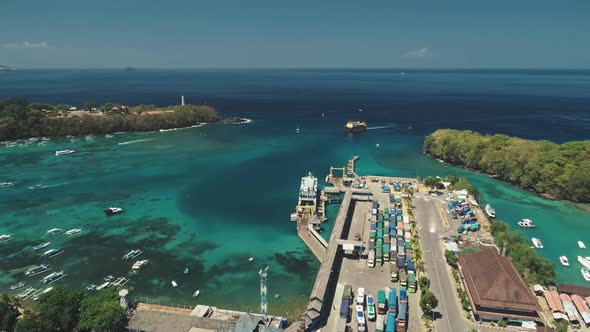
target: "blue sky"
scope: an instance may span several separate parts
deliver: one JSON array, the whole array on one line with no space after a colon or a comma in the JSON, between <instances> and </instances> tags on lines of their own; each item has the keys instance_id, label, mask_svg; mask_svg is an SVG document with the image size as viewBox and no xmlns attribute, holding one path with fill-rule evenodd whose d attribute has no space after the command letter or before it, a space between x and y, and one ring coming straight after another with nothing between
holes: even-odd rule
<instances>
[{"instance_id":1,"label":"blue sky","mask_svg":"<svg viewBox=\"0 0 590 332\"><path fill-rule=\"evenodd\" d=\"M476 1L408 1L386 0L362 1L302 0L294 1L272 0L190 0L115 0L88 1L52 0L3 0L0 15L0 64L24 68L118 68L126 66L157 68L173 67L216 68L381 68L385 67L404 68L590 68L590 0L555 1Z\"/></svg>"}]
</instances>

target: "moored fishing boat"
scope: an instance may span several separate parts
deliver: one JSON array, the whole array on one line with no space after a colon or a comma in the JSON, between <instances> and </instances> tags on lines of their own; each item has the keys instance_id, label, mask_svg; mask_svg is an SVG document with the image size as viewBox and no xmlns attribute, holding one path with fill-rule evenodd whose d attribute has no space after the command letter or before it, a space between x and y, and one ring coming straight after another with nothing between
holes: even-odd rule
<instances>
[{"instance_id":1,"label":"moored fishing boat","mask_svg":"<svg viewBox=\"0 0 590 332\"><path fill-rule=\"evenodd\" d=\"M171 281L172 286L174 287L178 287L178 285L176 281Z\"/></svg>"},{"instance_id":2,"label":"moored fishing boat","mask_svg":"<svg viewBox=\"0 0 590 332\"><path fill-rule=\"evenodd\" d=\"M62 231L63 233L63 229L59 228L53 228L49 230L45 233L50 236L54 236L61 233Z\"/></svg>"},{"instance_id":3,"label":"moored fishing boat","mask_svg":"<svg viewBox=\"0 0 590 332\"><path fill-rule=\"evenodd\" d=\"M14 186L14 183L12 182L3 182L1 183L0 184L0 188L6 188Z\"/></svg>"},{"instance_id":4,"label":"moored fishing boat","mask_svg":"<svg viewBox=\"0 0 590 332\"><path fill-rule=\"evenodd\" d=\"M121 258L126 260L131 259L133 259L137 257L143 253L142 251L138 249L133 249L135 250L131 250Z\"/></svg>"},{"instance_id":5,"label":"moored fishing boat","mask_svg":"<svg viewBox=\"0 0 590 332\"><path fill-rule=\"evenodd\" d=\"M55 156L60 156L74 153L77 151L73 150L59 150L55 152Z\"/></svg>"},{"instance_id":6,"label":"moored fishing boat","mask_svg":"<svg viewBox=\"0 0 590 332\"><path fill-rule=\"evenodd\" d=\"M584 257L580 256L577 257L579 263L586 268L590 269L590 260Z\"/></svg>"},{"instance_id":7,"label":"moored fishing boat","mask_svg":"<svg viewBox=\"0 0 590 332\"><path fill-rule=\"evenodd\" d=\"M543 244L542 243L539 239L535 238L532 238L533 245L537 248L539 248L539 249L543 248Z\"/></svg>"},{"instance_id":8,"label":"moored fishing boat","mask_svg":"<svg viewBox=\"0 0 590 332\"><path fill-rule=\"evenodd\" d=\"M41 264L41 265L31 267L25 272L25 276L29 277L43 273L50 270L50 269L49 265L45 264Z\"/></svg>"},{"instance_id":9,"label":"moored fishing boat","mask_svg":"<svg viewBox=\"0 0 590 332\"><path fill-rule=\"evenodd\" d=\"M42 283L46 284L50 284L66 276L63 270L59 272L54 272L49 275L48 275L41 280Z\"/></svg>"},{"instance_id":10,"label":"moored fishing boat","mask_svg":"<svg viewBox=\"0 0 590 332\"><path fill-rule=\"evenodd\" d=\"M50 242L43 242L45 243L41 243L35 246L33 246L33 250L36 251L37 251L46 247L50 245L52 243Z\"/></svg>"},{"instance_id":11,"label":"moored fishing boat","mask_svg":"<svg viewBox=\"0 0 590 332\"><path fill-rule=\"evenodd\" d=\"M565 256L561 256L559 257L560 263L564 266L568 266L570 265L569 262L568 258Z\"/></svg>"},{"instance_id":12,"label":"moored fishing boat","mask_svg":"<svg viewBox=\"0 0 590 332\"><path fill-rule=\"evenodd\" d=\"M139 270L143 267L148 264L149 260L147 259L143 260L141 260L137 261L133 264L131 269L135 271Z\"/></svg>"},{"instance_id":13,"label":"moored fishing boat","mask_svg":"<svg viewBox=\"0 0 590 332\"><path fill-rule=\"evenodd\" d=\"M105 208L104 212L106 216L111 216L122 213L123 211L123 209L118 207L110 207L106 209Z\"/></svg>"},{"instance_id":14,"label":"moored fishing boat","mask_svg":"<svg viewBox=\"0 0 590 332\"><path fill-rule=\"evenodd\" d=\"M0 235L0 243L2 243L10 240L11 238L12 240L12 235L2 234L4 235Z\"/></svg>"},{"instance_id":15,"label":"moored fishing boat","mask_svg":"<svg viewBox=\"0 0 590 332\"><path fill-rule=\"evenodd\" d=\"M64 252L63 251L61 248L55 248L53 249L47 250L47 251L43 253L43 256L47 258L51 258L56 256Z\"/></svg>"},{"instance_id":16,"label":"moored fishing boat","mask_svg":"<svg viewBox=\"0 0 590 332\"><path fill-rule=\"evenodd\" d=\"M99 291L109 286L111 282L109 281L107 281L102 284L96 287L95 290Z\"/></svg>"},{"instance_id":17,"label":"moored fishing boat","mask_svg":"<svg viewBox=\"0 0 590 332\"><path fill-rule=\"evenodd\" d=\"M489 205L491 204L486 204L485 209L486 215L490 218L494 218L496 217L496 213L494 209Z\"/></svg>"},{"instance_id":18,"label":"moored fishing boat","mask_svg":"<svg viewBox=\"0 0 590 332\"><path fill-rule=\"evenodd\" d=\"M517 223L519 227L526 228L536 228L536 224L535 226L532 220L528 219L524 218L526 219L521 219L523 220Z\"/></svg>"},{"instance_id":19,"label":"moored fishing boat","mask_svg":"<svg viewBox=\"0 0 590 332\"><path fill-rule=\"evenodd\" d=\"M583 249L587 249L586 248L585 244L581 241L578 241L578 244L579 248Z\"/></svg>"},{"instance_id":20,"label":"moored fishing boat","mask_svg":"<svg viewBox=\"0 0 590 332\"><path fill-rule=\"evenodd\" d=\"M200 290L196 290L193 294L194 299L195 298L199 296L200 292Z\"/></svg>"},{"instance_id":21,"label":"moored fishing boat","mask_svg":"<svg viewBox=\"0 0 590 332\"><path fill-rule=\"evenodd\" d=\"M581 270L580 271L584 279L588 282L590 282L590 270L587 268L581 268Z\"/></svg>"},{"instance_id":22,"label":"moored fishing boat","mask_svg":"<svg viewBox=\"0 0 590 332\"><path fill-rule=\"evenodd\" d=\"M66 235L69 236L73 236L82 232L82 229L77 228L75 229L71 229L65 232Z\"/></svg>"}]
</instances>

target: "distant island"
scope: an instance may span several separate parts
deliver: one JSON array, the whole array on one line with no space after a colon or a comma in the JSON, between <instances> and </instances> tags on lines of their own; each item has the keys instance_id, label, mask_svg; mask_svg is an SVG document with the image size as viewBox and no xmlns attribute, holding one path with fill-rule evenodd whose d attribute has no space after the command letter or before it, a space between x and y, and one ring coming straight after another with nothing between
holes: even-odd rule
<instances>
[{"instance_id":1,"label":"distant island","mask_svg":"<svg viewBox=\"0 0 590 332\"><path fill-rule=\"evenodd\" d=\"M180 105L164 107L157 107L153 105L143 105L131 106L114 103L107 103L97 106L92 102L86 102L82 108L65 104L54 105L43 103L29 103L26 99L18 98L11 98L0 102L0 141L19 139L33 137L45 137L75 135L100 134L119 132L140 132L189 127L205 123L216 123L220 122L233 123L238 123L246 121L240 118L224 118L218 115L215 109L209 106L201 105Z\"/></svg>"},{"instance_id":2,"label":"distant island","mask_svg":"<svg viewBox=\"0 0 590 332\"><path fill-rule=\"evenodd\" d=\"M0 71L14 71L15 69L16 68L4 65L0 65Z\"/></svg>"},{"instance_id":3,"label":"distant island","mask_svg":"<svg viewBox=\"0 0 590 332\"><path fill-rule=\"evenodd\" d=\"M553 199L562 199L584 203L590 203L590 141L576 141L559 144L547 141L539 141L529 140L503 135L486 135L470 131L463 131L447 129L440 129L427 136L424 141L424 150L427 154L451 164L481 171L494 177L511 183L524 189L531 190L546 198Z\"/></svg>"}]
</instances>

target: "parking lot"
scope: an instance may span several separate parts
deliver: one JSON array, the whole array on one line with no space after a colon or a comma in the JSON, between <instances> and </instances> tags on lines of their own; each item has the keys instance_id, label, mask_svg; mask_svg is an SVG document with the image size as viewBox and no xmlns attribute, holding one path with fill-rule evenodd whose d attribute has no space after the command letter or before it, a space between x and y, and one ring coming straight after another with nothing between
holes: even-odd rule
<instances>
[{"instance_id":1,"label":"parking lot","mask_svg":"<svg viewBox=\"0 0 590 332\"><path fill-rule=\"evenodd\" d=\"M384 262L383 266L377 266L373 268L368 267L366 256L369 251L365 250L363 258L359 258L352 255L345 256L340 267L339 276L334 297L334 305L331 310L326 326L321 329L325 331L336 331L340 320L340 306L344 285L351 285L355 296L359 287L364 287L366 295L373 295L377 306L377 290L384 290L388 287L395 287L399 296L400 282L390 282L390 275L389 262ZM354 240L358 234L367 247L369 242L370 228L370 219L372 203L356 201L348 235L348 240ZM421 314L419 306L419 291L415 293L408 293L408 320L407 331L421 331ZM382 192L380 183L369 183L370 189L374 192L373 200L379 202L381 207L390 207L389 194ZM351 314L347 320L348 330L358 331L358 323L355 316L354 303L351 307ZM376 322L367 320L367 331L375 331ZM367 310L365 302L364 310L366 318ZM395 196L402 196L398 191Z\"/></svg>"}]
</instances>

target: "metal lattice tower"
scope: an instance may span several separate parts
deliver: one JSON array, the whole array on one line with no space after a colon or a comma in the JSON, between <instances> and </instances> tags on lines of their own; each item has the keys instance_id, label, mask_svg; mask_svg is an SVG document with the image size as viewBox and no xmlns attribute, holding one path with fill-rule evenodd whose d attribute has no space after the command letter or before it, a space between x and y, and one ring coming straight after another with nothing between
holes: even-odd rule
<instances>
[{"instance_id":1,"label":"metal lattice tower","mask_svg":"<svg viewBox=\"0 0 590 332\"><path fill-rule=\"evenodd\" d=\"M266 286L268 272L267 271L269 267L268 266L264 269L259 270L260 280L260 294L261 308L261 312L264 321L268 321L267 312L268 305L267 300L267 284Z\"/></svg>"}]
</instances>

